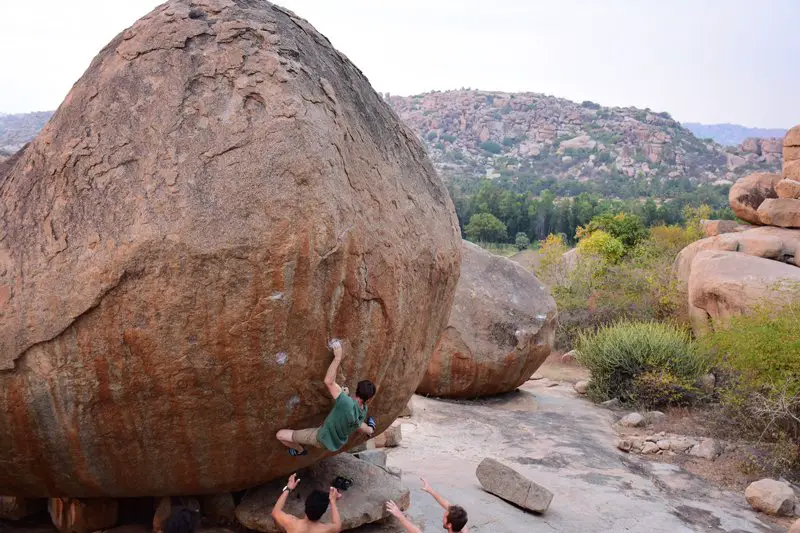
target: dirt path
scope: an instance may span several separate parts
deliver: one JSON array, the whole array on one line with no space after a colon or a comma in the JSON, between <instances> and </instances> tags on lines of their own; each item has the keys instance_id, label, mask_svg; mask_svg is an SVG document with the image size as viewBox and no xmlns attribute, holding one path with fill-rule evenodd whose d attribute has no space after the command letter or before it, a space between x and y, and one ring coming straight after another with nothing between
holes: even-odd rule
<instances>
[{"instance_id":1,"label":"dirt path","mask_svg":"<svg viewBox=\"0 0 800 533\"><path fill-rule=\"evenodd\" d=\"M612 413L579 397L568 384L553 386L554 382L546 378L529 382L518 392L499 398L468 402L449 402L414 396L412 403L414 415L403 427L403 445L389 453L389 465L402 468L404 481L412 490L412 506L410 514L426 532L441 531L442 511L429 496L421 492L418 476L422 474L450 500L465 507L470 512L470 533L587 532L675 533L684 532L769 532L781 530L761 520L749 507L741 494L722 491L675 465L653 462L618 451L613 445ZM482 491L474 474L477 465L486 456L494 457L550 489L555 495L550 509L542 516L526 513ZM362 529L361 533L400 531L392 524Z\"/></svg>"}]
</instances>

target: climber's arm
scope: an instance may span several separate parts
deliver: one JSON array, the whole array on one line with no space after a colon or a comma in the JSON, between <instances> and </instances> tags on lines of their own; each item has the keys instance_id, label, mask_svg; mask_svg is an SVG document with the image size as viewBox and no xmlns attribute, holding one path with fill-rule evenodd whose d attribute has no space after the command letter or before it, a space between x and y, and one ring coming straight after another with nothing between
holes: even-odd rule
<instances>
[{"instance_id":1,"label":"climber's arm","mask_svg":"<svg viewBox=\"0 0 800 533\"><path fill-rule=\"evenodd\" d=\"M338 368L340 364L343 353L343 350L340 341L336 340L331 343L331 347L333 351L334 357L327 371L324 382L334 400L338 398L342 391L342 389L340 385L336 383L336 379Z\"/></svg>"}]
</instances>

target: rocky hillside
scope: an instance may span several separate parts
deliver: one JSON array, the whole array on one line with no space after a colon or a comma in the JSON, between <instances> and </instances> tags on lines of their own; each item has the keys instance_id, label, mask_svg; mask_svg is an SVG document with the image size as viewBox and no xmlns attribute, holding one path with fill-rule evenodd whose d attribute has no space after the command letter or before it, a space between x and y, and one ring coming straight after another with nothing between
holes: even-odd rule
<instances>
[{"instance_id":1,"label":"rocky hillside","mask_svg":"<svg viewBox=\"0 0 800 533\"><path fill-rule=\"evenodd\" d=\"M0 113L0 157L11 155L33 138L49 119L53 112L33 112L35 113L15 114L6 114Z\"/></svg>"},{"instance_id":2,"label":"rocky hillside","mask_svg":"<svg viewBox=\"0 0 800 533\"><path fill-rule=\"evenodd\" d=\"M665 113L633 108L609 108L587 101L580 103L535 93L506 93L469 90L425 93L411 97L387 96L389 102L398 113L427 143L431 157L446 180L471 181L481 177L519 179L529 177L613 182L623 188L628 181L648 184L685 178L691 182L726 185L755 170L775 171L780 168L781 140L755 140L752 146L725 147L710 140L702 140Z\"/></svg>"},{"instance_id":3,"label":"rocky hillside","mask_svg":"<svg viewBox=\"0 0 800 533\"><path fill-rule=\"evenodd\" d=\"M730 146L740 145L750 138L773 139L780 139L785 135L786 130L782 129L752 128L735 124L715 124L683 123L682 125L700 138L709 138L720 144Z\"/></svg>"}]
</instances>

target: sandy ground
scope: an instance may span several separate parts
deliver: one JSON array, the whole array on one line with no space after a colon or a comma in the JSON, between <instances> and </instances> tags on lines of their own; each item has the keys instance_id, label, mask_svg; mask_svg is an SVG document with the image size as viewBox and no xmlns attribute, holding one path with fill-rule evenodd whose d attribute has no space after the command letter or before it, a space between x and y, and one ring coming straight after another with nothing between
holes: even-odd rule
<instances>
[{"instance_id":1,"label":"sandy ground","mask_svg":"<svg viewBox=\"0 0 800 533\"><path fill-rule=\"evenodd\" d=\"M404 424L402 447L390 451L388 465L402 468L404 482L412 489L412 506L408 513L425 532L441 531L441 508L420 489L419 475L423 475L448 499L465 507L470 514L469 531L474 533L587 532L677 533L682 532L768 532L785 530L765 521L748 506L741 493L717 489L703 479L674 464L655 462L619 451L613 446L615 413L592 404L575 393L569 383L558 384L549 377L527 382L518 392L501 397L471 402L442 401L415 396L412 403L415 415ZM475 468L484 457L496 458L552 491L555 495L550 508L543 516L527 513L482 490L475 476ZM401 532L391 520L384 524L361 528L358 533ZM552 371L544 368L541 373L545 375Z\"/></svg>"}]
</instances>

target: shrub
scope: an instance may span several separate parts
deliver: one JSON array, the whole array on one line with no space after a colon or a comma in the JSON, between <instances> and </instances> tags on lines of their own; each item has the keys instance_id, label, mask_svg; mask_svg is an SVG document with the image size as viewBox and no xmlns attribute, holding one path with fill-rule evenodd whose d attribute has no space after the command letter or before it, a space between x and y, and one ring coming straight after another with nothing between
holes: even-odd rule
<instances>
[{"instance_id":1,"label":"shrub","mask_svg":"<svg viewBox=\"0 0 800 533\"><path fill-rule=\"evenodd\" d=\"M617 263L625 253L624 247L621 241L602 230L596 230L587 237L581 239L578 245L579 252L583 255L595 255L600 257L609 263Z\"/></svg>"},{"instance_id":2,"label":"shrub","mask_svg":"<svg viewBox=\"0 0 800 533\"><path fill-rule=\"evenodd\" d=\"M550 234L541 244L539 253L540 259L535 274L545 283L552 288L566 285L568 277L568 266L563 256L569 249L561 235Z\"/></svg>"},{"instance_id":3,"label":"shrub","mask_svg":"<svg viewBox=\"0 0 800 533\"><path fill-rule=\"evenodd\" d=\"M530 240L525 232L518 232L515 237L515 245L517 249L521 251L527 249L530 245Z\"/></svg>"},{"instance_id":4,"label":"shrub","mask_svg":"<svg viewBox=\"0 0 800 533\"><path fill-rule=\"evenodd\" d=\"M800 447L800 302L776 312L761 308L748 316L733 317L728 328L715 330L700 340L703 346L726 377L722 385L721 405L726 412L727 417L748 434L773 441L790 438Z\"/></svg>"},{"instance_id":5,"label":"shrub","mask_svg":"<svg viewBox=\"0 0 800 533\"><path fill-rule=\"evenodd\" d=\"M591 378L588 394L596 402L618 397L622 402L639 403L646 407L654 407L689 403L699 394L694 384L708 369L708 362L686 330L670 323L648 322L619 322L611 325L599 327L596 331L580 333L578 341L578 360L591 371Z\"/></svg>"},{"instance_id":6,"label":"shrub","mask_svg":"<svg viewBox=\"0 0 800 533\"><path fill-rule=\"evenodd\" d=\"M502 145L493 141L484 141L478 146L482 149L487 152L494 154L498 154L502 152Z\"/></svg>"}]
</instances>

